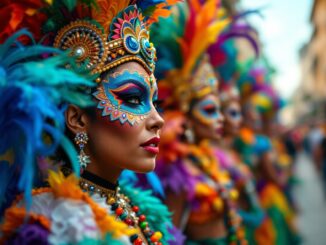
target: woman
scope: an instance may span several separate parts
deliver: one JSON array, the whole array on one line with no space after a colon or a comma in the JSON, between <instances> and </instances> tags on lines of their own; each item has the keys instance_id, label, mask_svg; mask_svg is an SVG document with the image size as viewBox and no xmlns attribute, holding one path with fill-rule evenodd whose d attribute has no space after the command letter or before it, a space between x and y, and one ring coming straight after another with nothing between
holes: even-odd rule
<instances>
[{"instance_id":1,"label":"woman","mask_svg":"<svg viewBox=\"0 0 326 245\"><path fill-rule=\"evenodd\" d=\"M152 28L152 34L159 45L159 73L162 79L159 83L161 95L164 100L166 126L162 133L161 152L158 158L157 172L162 181L166 191L166 202L173 213L174 224L183 229L187 239L186 244L234 244L243 238L238 232L239 221L234 204L235 193L232 189L232 184L226 172L220 170L212 149L206 140L212 138L217 139L221 137L223 117L220 111L220 107L217 88L217 78L208 57L204 54L208 47L215 42L218 34L229 21L216 18L218 10L217 1L208 1L203 4L198 1L192 1L191 3L180 5L175 9L173 18L162 20ZM164 27L175 32L159 33L160 27Z\"/></svg>"},{"instance_id":2,"label":"woman","mask_svg":"<svg viewBox=\"0 0 326 245\"><path fill-rule=\"evenodd\" d=\"M239 193L239 199L238 204L240 209L239 212L246 230L246 238L249 244L255 244L254 231L263 221L264 215L260 206L255 189L254 177L248 166L241 162L240 156L233 148L234 139L238 136L242 121L242 117L240 101L240 95L236 87L231 84L224 84L221 88L220 96L223 114L225 119L223 126L223 138L217 142L212 142L216 148L215 152L222 169L228 171Z\"/></svg>"},{"instance_id":3,"label":"woman","mask_svg":"<svg viewBox=\"0 0 326 245\"><path fill-rule=\"evenodd\" d=\"M250 71L240 81L241 87L245 90L242 98L246 101L244 111L244 115L245 127L236 142L237 149L241 155L244 162L248 164L255 175L257 193L258 193L261 206L266 214L262 224L256 229L255 238L257 244L263 243L270 244L297 244L299 240L296 234L294 222L294 214L289 205L284 194L283 187L287 180L287 175L281 174L277 171L278 159L282 158L280 154L276 152L271 140L270 135L266 134L266 129L268 129L271 121L267 123L261 119L274 110L275 94L270 85L263 79L267 79L266 69L262 68L252 67ZM245 85L246 81L250 81L250 84Z\"/></svg>"},{"instance_id":4,"label":"woman","mask_svg":"<svg viewBox=\"0 0 326 245\"><path fill-rule=\"evenodd\" d=\"M26 37L19 39L27 45L18 44L14 45L13 37L1 46L3 56L2 63L8 73L8 84L2 85L2 89L10 91L12 96L18 101L12 107L7 97L3 98L2 106L11 112L3 115L1 122L8 131L4 131L4 137L7 141L1 141L2 169L1 173L6 177L4 191L11 206L5 210L1 228L2 242L9 244L33 244L40 243L59 244L100 243L111 244L115 242L127 244L166 244L172 237L167 228L171 228L168 209L148 192L142 192L126 183L118 183L119 176L124 169L145 173L154 169L156 156L158 152L159 135L164 122L157 110L157 86L153 73L155 65L155 49L149 41L148 27L162 12L167 13L168 4L164 2L159 3L148 1L146 3L125 1L57 1L44 3L26 2L1 7L11 7L25 10L22 18L14 19L16 28L27 27L33 31L36 24L46 35L35 35L36 40L65 51L74 58L62 58L60 52L55 49L37 45L32 47L26 41ZM67 138L74 141L78 150L79 167L77 166L73 149ZM82 72L91 75L94 82L88 82L77 75ZM12 191L25 194L13 198ZM32 109L26 113L22 104ZM19 89L13 90L11 83L16 84ZM74 169L77 176L82 176L79 180L72 174ZM8 120L13 123L11 127L4 123ZM61 172L48 171L59 167ZM7 29L2 32L2 37L9 33ZM52 58L48 58L55 52L60 54ZM18 100L27 97L25 104ZM66 124L66 137L62 134ZM35 100L29 97L36 93ZM34 74L30 67L34 64ZM12 114L16 109L19 114Z\"/></svg>"}]
</instances>

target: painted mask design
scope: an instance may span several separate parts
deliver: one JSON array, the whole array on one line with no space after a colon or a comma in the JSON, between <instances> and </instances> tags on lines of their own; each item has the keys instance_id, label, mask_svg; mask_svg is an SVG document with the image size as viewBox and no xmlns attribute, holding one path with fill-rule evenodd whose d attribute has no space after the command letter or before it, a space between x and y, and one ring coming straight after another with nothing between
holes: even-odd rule
<instances>
[{"instance_id":1,"label":"painted mask design","mask_svg":"<svg viewBox=\"0 0 326 245\"><path fill-rule=\"evenodd\" d=\"M145 119L152 109L152 104L156 108L157 96L157 85L154 76L141 73L137 71L123 70L123 71L114 73L108 76L107 80L103 80L98 87L96 92L93 94L99 101L97 108L102 109L102 116L108 116L111 121L119 120L123 124L127 122L131 125L137 124L141 120Z\"/></svg>"},{"instance_id":2,"label":"painted mask design","mask_svg":"<svg viewBox=\"0 0 326 245\"><path fill-rule=\"evenodd\" d=\"M221 115L220 105L218 100L206 99L204 99L196 104L193 110L193 114L197 120L198 119L201 123L208 125L216 123L217 120Z\"/></svg>"}]
</instances>

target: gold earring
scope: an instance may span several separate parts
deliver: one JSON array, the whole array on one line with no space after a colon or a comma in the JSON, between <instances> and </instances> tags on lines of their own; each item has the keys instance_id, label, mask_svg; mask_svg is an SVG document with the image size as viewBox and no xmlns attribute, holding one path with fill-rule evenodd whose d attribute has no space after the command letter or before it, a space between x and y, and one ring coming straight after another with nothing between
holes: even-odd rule
<instances>
[{"instance_id":1,"label":"gold earring","mask_svg":"<svg viewBox=\"0 0 326 245\"><path fill-rule=\"evenodd\" d=\"M193 143L195 142L195 138L193 130L191 128L187 128L185 131L185 136L188 143Z\"/></svg>"}]
</instances>

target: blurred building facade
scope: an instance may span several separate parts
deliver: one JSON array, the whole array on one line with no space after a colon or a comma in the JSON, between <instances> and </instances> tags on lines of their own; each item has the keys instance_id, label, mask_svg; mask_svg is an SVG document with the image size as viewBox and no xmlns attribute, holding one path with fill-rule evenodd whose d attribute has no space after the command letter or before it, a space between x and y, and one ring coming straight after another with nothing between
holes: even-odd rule
<instances>
[{"instance_id":1,"label":"blurred building facade","mask_svg":"<svg viewBox=\"0 0 326 245\"><path fill-rule=\"evenodd\" d=\"M313 27L313 33L309 42L303 46L300 52L301 74L301 83L295 94L293 95L292 113L296 120L303 122L308 121L312 121L326 118L326 0L314 0L314 2L311 14L310 21Z\"/></svg>"}]
</instances>

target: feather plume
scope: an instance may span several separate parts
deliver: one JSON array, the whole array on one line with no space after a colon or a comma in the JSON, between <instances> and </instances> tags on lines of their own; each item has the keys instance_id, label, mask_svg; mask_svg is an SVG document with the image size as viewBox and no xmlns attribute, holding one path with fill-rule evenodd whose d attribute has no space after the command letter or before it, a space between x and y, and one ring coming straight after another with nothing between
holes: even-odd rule
<instances>
[{"instance_id":1,"label":"feather plume","mask_svg":"<svg viewBox=\"0 0 326 245\"><path fill-rule=\"evenodd\" d=\"M8 188L24 192L28 204L30 204L31 191L37 176L37 157L46 157L54 153L58 146L62 145L67 152L73 165L77 169L77 157L73 145L64 135L64 120L63 109L59 106L64 103L73 103L79 106L89 106L93 104L90 97L80 91L80 86L92 87L93 83L85 77L65 68L66 63L73 65L73 59L65 54L55 49L38 45L29 46L15 45L16 40L23 35L32 35L24 30L15 34L0 46L0 71L2 75L0 81L0 92L2 96L0 102L0 133L2 137L0 143L0 156L10 153L12 154L11 161L1 161L0 172L8 177L3 179L0 189L0 205L9 200L2 199ZM52 58L42 59L45 55L54 54L58 54ZM14 182L13 178L19 182Z\"/></svg>"},{"instance_id":2,"label":"feather plume","mask_svg":"<svg viewBox=\"0 0 326 245\"><path fill-rule=\"evenodd\" d=\"M128 7L130 0L121 0L117 1L107 0L97 0L96 5L97 3L97 7L92 9L92 17L99 23L103 26L104 30L108 30L112 20L118 13L127 7Z\"/></svg>"},{"instance_id":3,"label":"feather plume","mask_svg":"<svg viewBox=\"0 0 326 245\"><path fill-rule=\"evenodd\" d=\"M182 55L184 63L182 70L183 77L190 74L192 70L201 56L207 49L210 45L217 41L218 35L226 28L230 21L227 18L223 19L218 18L218 6L219 1L215 0L206 1L202 6L198 0L191 0L189 7L190 7L188 21L185 28L185 33L184 38L180 38L178 41L180 45L182 51Z\"/></svg>"}]
</instances>

